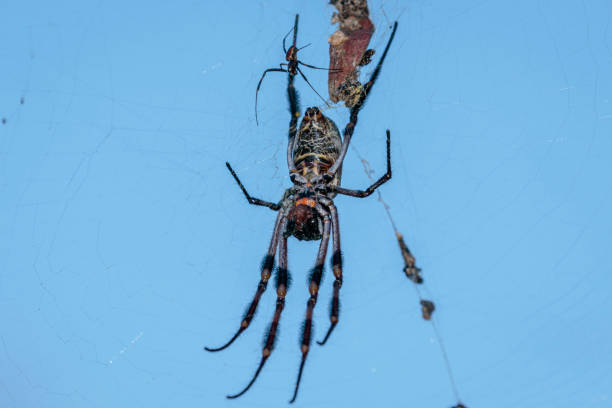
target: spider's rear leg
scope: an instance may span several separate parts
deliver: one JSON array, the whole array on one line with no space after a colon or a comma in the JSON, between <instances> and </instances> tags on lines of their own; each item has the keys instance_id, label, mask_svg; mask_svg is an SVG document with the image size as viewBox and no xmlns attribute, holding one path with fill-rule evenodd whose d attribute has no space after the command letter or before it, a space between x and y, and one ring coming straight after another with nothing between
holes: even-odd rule
<instances>
[{"instance_id":1,"label":"spider's rear leg","mask_svg":"<svg viewBox=\"0 0 612 408\"><path fill-rule=\"evenodd\" d=\"M340 242L339 223L337 209L330 199L329 203L324 202L329 208L331 215L333 246L333 251L331 260L333 273L335 278L333 289L333 294L330 311L330 320L331 324L323 340L316 342L320 345L324 345L330 336L338 322L340 305L339 298L339 292L343 282L342 267L342 258Z\"/></svg>"},{"instance_id":2,"label":"spider's rear leg","mask_svg":"<svg viewBox=\"0 0 612 408\"><path fill-rule=\"evenodd\" d=\"M278 214L267 255L263 258L261 276L255 295L246 312L237 331L227 343L217 348L205 347L205 350L212 352L220 351L230 346L238 337L250 324L255 314L260 299L267 287L274 265L274 260L278 244L279 238L282 234L287 221L286 217L283 211Z\"/></svg>"},{"instance_id":3,"label":"spider's rear leg","mask_svg":"<svg viewBox=\"0 0 612 408\"><path fill-rule=\"evenodd\" d=\"M358 116L360 111L368 97L372 88L378 77L387 54L396 32L398 24L395 22L389 39L380 59L368 82L363 85L363 90L356 104L350 109L350 121L345 127L343 134L343 141L339 156L327 173L333 177L342 165L347 152L356 125L358 120Z\"/></svg>"},{"instance_id":4,"label":"spider's rear leg","mask_svg":"<svg viewBox=\"0 0 612 408\"><path fill-rule=\"evenodd\" d=\"M287 264L287 238L283 236L280 240L279 247L279 265L277 273L277 294L276 307L272 322L268 330L265 340L261 359L258 367L253 377L246 387L240 392L236 394L227 396L228 399L235 399L247 392L256 380L273 349L278 331L278 326L285 303L285 298L288 288L289 282ZM281 226L281 235L284 235L284 230L286 226L286 218Z\"/></svg>"},{"instance_id":5,"label":"spider's rear leg","mask_svg":"<svg viewBox=\"0 0 612 408\"><path fill-rule=\"evenodd\" d=\"M323 234L314 267L310 276L309 285L310 298L307 302L307 308L302 337L301 348L302 356L293 396L289 403L293 403L296 400L303 371L307 355L309 350L312 334L312 321L313 313L317 300L318 292L323 272L325 258L329 241L330 229L330 223L329 216L321 206L317 204L316 208L323 220Z\"/></svg>"}]
</instances>

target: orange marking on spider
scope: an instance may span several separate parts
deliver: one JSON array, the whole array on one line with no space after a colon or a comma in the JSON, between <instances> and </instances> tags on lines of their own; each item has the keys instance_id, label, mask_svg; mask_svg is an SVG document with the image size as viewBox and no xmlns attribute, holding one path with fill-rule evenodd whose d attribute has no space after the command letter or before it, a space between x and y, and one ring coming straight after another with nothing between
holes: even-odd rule
<instances>
[{"instance_id":1,"label":"orange marking on spider","mask_svg":"<svg viewBox=\"0 0 612 408\"><path fill-rule=\"evenodd\" d=\"M316 202L314 199L306 197L304 197L296 201L295 205L305 205L313 208L316 206Z\"/></svg>"}]
</instances>

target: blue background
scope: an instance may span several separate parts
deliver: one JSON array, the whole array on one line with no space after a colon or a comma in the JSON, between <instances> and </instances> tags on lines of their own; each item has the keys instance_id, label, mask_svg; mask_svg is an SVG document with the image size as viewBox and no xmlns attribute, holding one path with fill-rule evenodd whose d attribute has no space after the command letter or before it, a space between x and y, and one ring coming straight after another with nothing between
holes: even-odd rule
<instances>
[{"instance_id":1,"label":"blue background","mask_svg":"<svg viewBox=\"0 0 612 408\"><path fill-rule=\"evenodd\" d=\"M326 66L332 8L324 1L174 2L64 1L7 2L0 4L0 116L7 120L0 130L0 407L282 407L290 398L299 362L299 334L307 299L306 276L315 258L316 244L290 240L289 251L294 283L289 292L277 346L255 386L237 402L224 397L247 384L259 360L263 335L273 312L275 293L268 289L252 326L228 351L208 354L201 347L219 345L234 332L259 280L259 266L271 233L275 213L248 205L223 164L229 159L252 194L275 202L289 185L284 152L288 119L284 75L270 75L260 93L260 127L254 126L254 91L261 72L283 61L281 40L300 12L299 44L313 43L299 55L307 63ZM425 296L437 302L436 320L451 360L461 397L468 407L612 407L611 273L612 206L612 3L606 0L370 1L371 13L377 30L371 44L381 52L396 18L400 27L382 73L362 114L344 167L343 186L361 189L369 184L356 152L364 156L381 175L384 168L384 130L391 129L394 178L380 189L426 278ZM326 347L312 347L296 406L307 407L448 407L455 402L432 326L421 319L416 293L405 276L393 231L374 195L367 200L337 197L345 262L341 321ZM317 339L327 327L332 278L327 271L315 313ZM318 97L298 78L303 107L320 104ZM305 73L320 92L326 94L326 74L309 70ZM325 110L341 126L347 123L346 108Z\"/></svg>"}]
</instances>

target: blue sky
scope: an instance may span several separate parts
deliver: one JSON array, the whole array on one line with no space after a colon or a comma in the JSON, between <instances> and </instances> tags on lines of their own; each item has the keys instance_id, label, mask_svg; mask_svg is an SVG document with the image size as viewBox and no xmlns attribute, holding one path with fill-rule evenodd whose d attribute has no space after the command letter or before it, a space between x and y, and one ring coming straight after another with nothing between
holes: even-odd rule
<instances>
[{"instance_id":1,"label":"blue sky","mask_svg":"<svg viewBox=\"0 0 612 408\"><path fill-rule=\"evenodd\" d=\"M290 184L284 155L288 118L284 75L270 75L261 87L258 128L253 115L254 91L262 71L284 60L281 43L297 12L302 16L298 44L313 43L299 54L305 62L325 67L332 9L325 1L181 2L26 1L0 5L0 118L0 200L0 407L215 406L286 407L299 365L299 335L308 294L306 279L315 257L316 243L289 241L289 265L293 276L276 348L255 386L238 401L226 401L225 395L237 392L248 382L260 359L263 334L274 312L274 290L266 292L254 323L230 349L213 355L202 350L203 345L219 345L232 334L254 292L274 221L272 211L248 205L223 164L229 160L253 195L276 202ZM369 184L356 152L383 174L385 129L392 130L393 179L380 189L424 274L424 295L437 303L436 320L450 358L461 397L468 407L609 407L612 403L612 329L609 322L611 276L612 192L610 152L612 147L612 3L605 1L370 1L376 32L371 45L382 51L391 21L399 20L399 30L381 75L362 114L343 170L343 186L361 189ZM455 401L431 325L421 319L415 291L402 272L402 260L383 209L374 196L365 200L337 197L345 262L341 321L326 347L312 347L296 407L383 406L450 407ZM327 326L332 281L329 269L324 277L315 316L315 338L321 339ZM296 80L304 108L321 103L303 81ZM317 90L326 92L326 74L305 71ZM325 111L341 128L347 121L346 109L339 107Z\"/></svg>"}]
</instances>

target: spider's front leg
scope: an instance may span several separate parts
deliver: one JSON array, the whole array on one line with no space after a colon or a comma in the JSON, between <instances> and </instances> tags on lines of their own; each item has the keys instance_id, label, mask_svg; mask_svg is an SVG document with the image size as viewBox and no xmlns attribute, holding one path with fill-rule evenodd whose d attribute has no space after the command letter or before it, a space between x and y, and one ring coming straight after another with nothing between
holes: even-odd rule
<instances>
[{"instance_id":1,"label":"spider's front leg","mask_svg":"<svg viewBox=\"0 0 612 408\"><path fill-rule=\"evenodd\" d=\"M283 218L280 228L279 257L279 266L277 272L277 277L276 281L277 293L276 307L271 325L269 327L264 343L264 347L262 351L262 356L258 367L250 382L242 391L236 394L227 396L228 399L234 399L239 397L249 390L256 380L274 347L275 342L282 311L283 311L285 303L285 298L288 288L289 280L288 276L289 274L287 267L287 238L284 233L287 223L287 218Z\"/></svg>"},{"instance_id":2,"label":"spider's front leg","mask_svg":"<svg viewBox=\"0 0 612 408\"><path fill-rule=\"evenodd\" d=\"M338 213L333 201L328 199L320 200L329 208L331 216L331 222L333 245L333 251L331 259L332 269L335 279L333 286L333 293L330 311L330 326L323 340L316 342L320 345L324 345L327 341L338 322L340 305L339 298L339 292L343 282L342 267L342 258L340 240Z\"/></svg>"},{"instance_id":3,"label":"spider's front leg","mask_svg":"<svg viewBox=\"0 0 612 408\"><path fill-rule=\"evenodd\" d=\"M317 300L319 287L322 277L325 259L329 242L330 230L330 225L329 214L323 209L321 205L317 204L316 208L323 221L323 234L315 263L310 275L309 284L309 290L310 296L307 302L307 307L302 337L301 348L302 356L293 396L289 403L293 403L296 400L305 363L309 350L312 334L312 321L313 313Z\"/></svg>"},{"instance_id":4,"label":"spider's front leg","mask_svg":"<svg viewBox=\"0 0 612 408\"><path fill-rule=\"evenodd\" d=\"M205 347L205 350L212 352L220 351L230 346L238 337L243 331L247 329L255 314L260 299L267 287L274 265L274 260L279 240L286 226L287 220L285 213L282 211L278 214L269 248L267 254L264 258L261 269L261 277L254 297L249 306L237 331L227 343L217 348Z\"/></svg>"}]
</instances>

